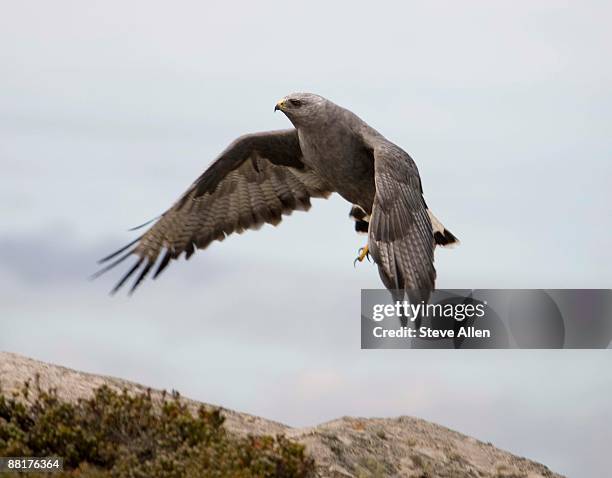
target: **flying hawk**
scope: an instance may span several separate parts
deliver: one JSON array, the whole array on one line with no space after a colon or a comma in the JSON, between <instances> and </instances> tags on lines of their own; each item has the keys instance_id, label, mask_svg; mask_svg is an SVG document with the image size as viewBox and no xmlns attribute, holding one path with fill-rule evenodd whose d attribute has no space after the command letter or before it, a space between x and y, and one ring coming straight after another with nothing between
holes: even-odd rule
<instances>
[{"instance_id":1,"label":"flying hawk","mask_svg":"<svg viewBox=\"0 0 612 478\"><path fill-rule=\"evenodd\" d=\"M145 233L129 244L99 261L104 263L115 259L98 273L103 273L133 255L136 261L113 289L117 291L137 272L130 291L133 291L151 271L155 279L173 261L183 254L188 259L196 249L204 249L213 241L220 241L230 234L258 228L265 223L277 225L284 214L290 214L294 210L309 210L311 198L325 198L335 192L352 204L350 215L355 221L356 231L368 233L368 242L356 259L362 261L369 253L377 265L383 284L396 295L407 293L411 300L428 300L435 283L434 251L435 245L448 246L457 243L457 238L438 221L426 205L417 166L407 153L384 137L353 113L316 94L295 92L280 100L273 109L282 111L294 125L293 129L247 134L232 142L187 190Z\"/></svg>"}]
</instances>

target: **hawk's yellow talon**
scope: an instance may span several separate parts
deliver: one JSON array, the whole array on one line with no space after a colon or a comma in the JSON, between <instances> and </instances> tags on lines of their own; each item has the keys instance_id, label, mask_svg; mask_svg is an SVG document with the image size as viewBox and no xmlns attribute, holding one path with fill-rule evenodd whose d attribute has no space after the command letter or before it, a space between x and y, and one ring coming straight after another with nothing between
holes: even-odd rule
<instances>
[{"instance_id":1,"label":"hawk's yellow talon","mask_svg":"<svg viewBox=\"0 0 612 478\"><path fill-rule=\"evenodd\" d=\"M364 247L359 249L359 254L355 260L354 265L358 262L362 262L367 256L369 260L369 248L367 244Z\"/></svg>"}]
</instances>

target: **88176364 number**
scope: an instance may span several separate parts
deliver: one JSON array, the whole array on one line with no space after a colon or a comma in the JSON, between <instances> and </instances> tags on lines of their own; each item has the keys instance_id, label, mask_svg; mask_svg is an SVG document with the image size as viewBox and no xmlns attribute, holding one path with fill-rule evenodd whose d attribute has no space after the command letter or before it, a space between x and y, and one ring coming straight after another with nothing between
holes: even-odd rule
<instances>
[{"instance_id":1,"label":"88176364 number","mask_svg":"<svg viewBox=\"0 0 612 478\"><path fill-rule=\"evenodd\" d=\"M59 457L0 457L0 473L7 472L58 472L63 471L63 459Z\"/></svg>"}]
</instances>

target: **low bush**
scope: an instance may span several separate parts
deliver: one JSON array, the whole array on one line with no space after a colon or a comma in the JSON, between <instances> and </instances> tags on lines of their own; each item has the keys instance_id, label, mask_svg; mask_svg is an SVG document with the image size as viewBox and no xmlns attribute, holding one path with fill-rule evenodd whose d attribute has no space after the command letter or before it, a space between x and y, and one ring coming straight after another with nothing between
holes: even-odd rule
<instances>
[{"instance_id":1,"label":"low bush","mask_svg":"<svg viewBox=\"0 0 612 478\"><path fill-rule=\"evenodd\" d=\"M37 380L33 388L30 382L25 383L20 393L9 397L0 392L0 456L15 456L35 457L55 456L64 458L64 472L54 476L90 478L116 477L121 478L189 478L193 477L220 478L299 478L312 476L315 463L305 454L304 447L283 437L260 436L238 437L226 431L223 425L224 419L219 410L208 410L201 406L194 415L176 392L162 395L161 403L155 403L150 393L132 394L125 391L119 393L105 386L96 389L92 398L70 403L60 399L55 390L41 390Z\"/></svg>"}]
</instances>

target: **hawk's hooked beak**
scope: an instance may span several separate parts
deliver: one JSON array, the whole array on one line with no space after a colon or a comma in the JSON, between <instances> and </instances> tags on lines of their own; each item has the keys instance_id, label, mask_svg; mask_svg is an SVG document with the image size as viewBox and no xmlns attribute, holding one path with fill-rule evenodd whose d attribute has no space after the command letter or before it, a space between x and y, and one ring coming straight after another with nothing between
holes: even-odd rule
<instances>
[{"instance_id":1,"label":"hawk's hooked beak","mask_svg":"<svg viewBox=\"0 0 612 478\"><path fill-rule=\"evenodd\" d=\"M275 106L274 111L276 112L278 110L282 110L282 109L285 104L285 99L278 101L276 105Z\"/></svg>"}]
</instances>

